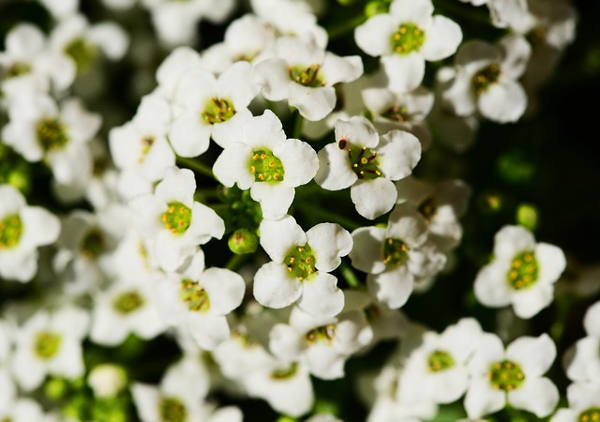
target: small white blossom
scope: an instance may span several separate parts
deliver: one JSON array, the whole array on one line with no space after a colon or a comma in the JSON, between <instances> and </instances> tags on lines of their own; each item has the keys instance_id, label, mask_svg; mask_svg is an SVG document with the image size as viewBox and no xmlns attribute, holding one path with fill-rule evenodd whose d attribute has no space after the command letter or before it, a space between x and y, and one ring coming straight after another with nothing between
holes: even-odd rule
<instances>
[{"instance_id":1,"label":"small white blossom","mask_svg":"<svg viewBox=\"0 0 600 422\"><path fill-rule=\"evenodd\" d=\"M495 236L493 261L480 270L474 284L475 294L478 300L486 306L497 307L512 305L515 312L520 318L531 318L553 301L554 284L565 269L566 263L565 256L560 248L546 243L536 243L533 235L526 229L520 226L505 226Z\"/></svg>"},{"instance_id":2,"label":"small white blossom","mask_svg":"<svg viewBox=\"0 0 600 422\"><path fill-rule=\"evenodd\" d=\"M567 390L567 395L569 404L569 408L560 408L550 420L550 422L591 422L600 420L600 384L596 382L594 383L575 383L570 385Z\"/></svg>"},{"instance_id":3,"label":"small white blossom","mask_svg":"<svg viewBox=\"0 0 600 422\"><path fill-rule=\"evenodd\" d=\"M335 134L336 142L326 145L318 154L320 165L315 181L323 188L329 190L340 190L350 187L351 198L359 214L368 219L373 219L390 211L396 201L397 193L393 181L409 176L420 159L421 155L421 146L417 138L410 133L395 129L380 136L371 122L364 117L356 116L347 121L339 120L335 126Z\"/></svg>"},{"instance_id":4,"label":"small white blossom","mask_svg":"<svg viewBox=\"0 0 600 422\"><path fill-rule=\"evenodd\" d=\"M597 382L600 376L600 356L598 352L600 349L600 302L597 302L587 310L584 319L584 326L587 336L577 341L574 347L574 352L570 360L567 364L566 371L567 375L572 381L579 382Z\"/></svg>"}]
</instances>

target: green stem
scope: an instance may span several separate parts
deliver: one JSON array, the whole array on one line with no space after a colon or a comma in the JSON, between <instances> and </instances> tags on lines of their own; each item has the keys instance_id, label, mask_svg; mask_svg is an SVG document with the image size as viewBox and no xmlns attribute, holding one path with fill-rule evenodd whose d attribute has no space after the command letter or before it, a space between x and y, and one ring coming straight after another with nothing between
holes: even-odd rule
<instances>
[{"instance_id":1,"label":"green stem","mask_svg":"<svg viewBox=\"0 0 600 422\"><path fill-rule=\"evenodd\" d=\"M365 22L367 18L364 13L363 13L338 25L335 25L327 29L328 35L330 40L342 37L348 32L352 31L358 26Z\"/></svg>"},{"instance_id":2,"label":"green stem","mask_svg":"<svg viewBox=\"0 0 600 422\"><path fill-rule=\"evenodd\" d=\"M249 258L250 254L233 254L228 261L225 266L225 268L231 270L231 271L235 271L240 268L243 263Z\"/></svg>"},{"instance_id":3,"label":"green stem","mask_svg":"<svg viewBox=\"0 0 600 422\"><path fill-rule=\"evenodd\" d=\"M305 215L311 217L315 217L339 224L345 228L351 230L359 229L362 225L358 223L349 218L335 213L321 208L317 206L305 203L303 204L297 204L297 208Z\"/></svg>"},{"instance_id":4,"label":"green stem","mask_svg":"<svg viewBox=\"0 0 600 422\"><path fill-rule=\"evenodd\" d=\"M354 271L348 264L342 263L340 267L340 271L342 275L347 284L352 288L357 289L362 289L363 285Z\"/></svg>"},{"instance_id":5,"label":"green stem","mask_svg":"<svg viewBox=\"0 0 600 422\"><path fill-rule=\"evenodd\" d=\"M292 138L299 139L302 134L303 121L304 119L298 110L296 110L295 115L296 113L294 124Z\"/></svg>"},{"instance_id":6,"label":"green stem","mask_svg":"<svg viewBox=\"0 0 600 422\"><path fill-rule=\"evenodd\" d=\"M203 163L199 161L189 158L181 157L177 156L177 164L192 170L196 172L211 178L217 180L211 169Z\"/></svg>"}]
</instances>

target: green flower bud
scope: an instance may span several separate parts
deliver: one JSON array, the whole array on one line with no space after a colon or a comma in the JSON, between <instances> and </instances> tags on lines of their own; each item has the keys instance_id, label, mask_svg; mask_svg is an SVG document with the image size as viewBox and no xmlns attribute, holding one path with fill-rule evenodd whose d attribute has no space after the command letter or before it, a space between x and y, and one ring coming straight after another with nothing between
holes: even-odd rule
<instances>
[{"instance_id":1,"label":"green flower bud","mask_svg":"<svg viewBox=\"0 0 600 422\"><path fill-rule=\"evenodd\" d=\"M230 236L228 241L228 245L231 251L236 254L246 254L255 252L258 246L259 240L257 235L249 230L242 228L237 230Z\"/></svg>"},{"instance_id":2,"label":"green flower bud","mask_svg":"<svg viewBox=\"0 0 600 422\"><path fill-rule=\"evenodd\" d=\"M531 231L535 230L538 224L538 213L537 209L534 205L528 204L520 204L517 209L516 216L516 222Z\"/></svg>"},{"instance_id":3,"label":"green flower bud","mask_svg":"<svg viewBox=\"0 0 600 422\"><path fill-rule=\"evenodd\" d=\"M63 399L66 394L68 390L68 386L65 380L60 378L51 378L45 383L44 388L44 394L50 399L54 400L58 400Z\"/></svg>"},{"instance_id":4,"label":"green flower bud","mask_svg":"<svg viewBox=\"0 0 600 422\"><path fill-rule=\"evenodd\" d=\"M378 14L385 13L386 13L388 9L388 5L386 2L379 0L375 0L368 2L365 7L365 12L364 12L367 17L368 18Z\"/></svg>"}]
</instances>

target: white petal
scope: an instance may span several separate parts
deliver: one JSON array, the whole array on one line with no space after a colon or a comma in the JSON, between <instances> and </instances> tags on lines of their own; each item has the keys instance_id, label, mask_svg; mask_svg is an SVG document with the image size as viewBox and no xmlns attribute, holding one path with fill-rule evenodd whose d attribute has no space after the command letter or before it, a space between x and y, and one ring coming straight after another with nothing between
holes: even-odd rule
<instances>
[{"instance_id":1,"label":"white petal","mask_svg":"<svg viewBox=\"0 0 600 422\"><path fill-rule=\"evenodd\" d=\"M146 422L160 420L159 409L160 399L158 389L151 386L139 383L134 383L131 388L131 391L133 396L137 411L143 421Z\"/></svg>"},{"instance_id":2,"label":"white petal","mask_svg":"<svg viewBox=\"0 0 600 422\"><path fill-rule=\"evenodd\" d=\"M213 316L195 313L191 320L190 328L192 336L201 348L207 350L213 350L218 345L230 337L230 332L226 317L221 316Z\"/></svg>"},{"instance_id":3,"label":"white petal","mask_svg":"<svg viewBox=\"0 0 600 422\"><path fill-rule=\"evenodd\" d=\"M535 257L538 263L538 267L539 271L538 276L538 280L540 281L552 283L558 279L566 267L566 259L562 250L556 246L545 243L538 243L535 248Z\"/></svg>"},{"instance_id":4,"label":"white petal","mask_svg":"<svg viewBox=\"0 0 600 422\"><path fill-rule=\"evenodd\" d=\"M252 114L248 109L245 108L237 111L232 118L222 123L213 124L211 134L214 141L221 147L225 148L234 142L239 142L245 125L252 119Z\"/></svg>"},{"instance_id":5,"label":"white petal","mask_svg":"<svg viewBox=\"0 0 600 422\"><path fill-rule=\"evenodd\" d=\"M474 285L475 294L478 300L486 306L497 307L505 306L511 303L511 299L513 293L509 286L507 278L507 271L509 270L502 265L497 263L491 263L481 269L477 275Z\"/></svg>"},{"instance_id":6,"label":"white petal","mask_svg":"<svg viewBox=\"0 0 600 422\"><path fill-rule=\"evenodd\" d=\"M592 336L600 338L600 302L597 302L589 308L586 312L583 323L587 334L590 336Z\"/></svg>"},{"instance_id":7,"label":"white petal","mask_svg":"<svg viewBox=\"0 0 600 422\"><path fill-rule=\"evenodd\" d=\"M553 285L549 284L538 284L522 291L514 292L512 300L514 308L515 314L521 318L526 319L531 318L552 302L554 291Z\"/></svg>"},{"instance_id":8,"label":"white petal","mask_svg":"<svg viewBox=\"0 0 600 422\"><path fill-rule=\"evenodd\" d=\"M236 142L226 147L215 161L213 168L213 172L218 180L224 185L231 188L237 182L239 189L247 189L254 183L254 177L249 168L249 163L252 153L251 148L244 144Z\"/></svg>"},{"instance_id":9,"label":"white petal","mask_svg":"<svg viewBox=\"0 0 600 422\"><path fill-rule=\"evenodd\" d=\"M476 351L473 357L469 363L469 370L473 377L486 376L486 378L492 364L503 360L505 356L503 344L499 337L494 334L485 333L480 337L479 341L476 345ZM489 382L486 381L486 385L489 386Z\"/></svg>"},{"instance_id":10,"label":"white petal","mask_svg":"<svg viewBox=\"0 0 600 422\"><path fill-rule=\"evenodd\" d=\"M205 288L209 298L210 304L209 313L219 315L226 315L238 307L241 303L244 296L245 289L245 285L244 281L240 275L230 270L219 268L209 268L202 273L198 281Z\"/></svg>"},{"instance_id":11,"label":"white petal","mask_svg":"<svg viewBox=\"0 0 600 422\"><path fill-rule=\"evenodd\" d=\"M287 212L294 198L295 191L293 187L286 186L282 183L273 184L261 182L253 185L251 189L251 198L260 203L264 219L277 219L283 217Z\"/></svg>"},{"instance_id":12,"label":"white petal","mask_svg":"<svg viewBox=\"0 0 600 422\"><path fill-rule=\"evenodd\" d=\"M195 157L202 154L208 149L211 130L211 126L202 123L198 115L191 112L187 112L174 120L169 131L169 139L173 148L177 154L183 157Z\"/></svg>"},{"instance_id":13,"label":"white petal","mask_svg":"<svg viewBox=\"0 0 600 422\"><path fill-rule=\"evenodd\" d=\"M472 381L465 397L464 404L465 409L469 417L473 419L481 418L481 417L497 411L505 407L506 402L505 393L500 390L496 390L492 388L488 380L484 378L480 378Z\"/></svg>"},{"instance_id":14,"label":"white petal","mask_svg":"<svg viewBox=\"0 0 600 422\"><path fill-rule=\"evenodd\" d=\"M318 270L327 272L332 271L340 265L341 261L340 257L345 256L352 250L353 242L352 237L349 232L337 224L331 223L322 223L312 227L306 234L308 242L315 254L315 265Z\"/></svg>"},{"instance_id":15,"label":"white petal","mask_svg":"<svg viewBox=\"0 0 600 422\"><path fill-rule=\"evenodd\" d=\"M376 151L380 157L380 168L387 179L398 180L410 175L412 171L417 164L421 157L421 145L418 139L411 133L399 130L394 130L387 133L381 137L381 142Z\"/></svg>"},{"instance_id":16,"label":"white petal","mask_svg":"<svg viewBox=\"0 0 600 422\"><path fill-rule=\"evenodd\" d=\"M386 229L379 227L372 226L370 227L362 227L352 232L353 242L353 248L349 255L354 267L362 271L369 273L379 273L385 270L385 264L383 260L383 241L386 235Z\"/></svg>"},{"instance_id":17,"label":"white petal","mask_svg":"<svg viewBox=\"0 0 600 422\"><path fill-rule=\"evenodd\" d=\"M363 24L359 26L355 29L354 36L355 42L363 51L372 56L380 56L387 55L392 53L392 48L391 37L394 31L396 31L398 26L393 17L388 14L379 14L372 17Z\"/></svg>"},{"instance_id":18,"label":"white petal","mask_svg":"<svg viewBox=\"0 0 600 422\"><path fill-rule=\"evenodd\" d=\"M411 53L407 55L402 55L395 54L392 56L387 56L380 58L389 81L389 88L399 93L403 93L408 92L418 87L421 83L423 79L425 71L425 61L422 55L415 53Z\"/></svg>"},{"instance_id":19,"label":"white petal","mask_svg":"<svg viewBox=\"0 0 600 422\"><path fill-rule=\"evenodd\" d=\"M358 178L356 174L351 169L348 158L348 154L345 150L341 150L336 143L330 143L318 152L319 165L319 169L315 177L315 181L323 188L329 190L340 190L351 186Z\"/></svg>"},{"instance_id":20,"label":"white petal","mask_svg":"<svg viewBox=\"0 0 600 422\"><path fill-rule=\"evenodd\" d=\"M212 238L220 239L223 235L225 230L224 222L218 214L214 210L207 206L198 202L194 202L192 208L192 218L191 225L185 233L186 236L192 236L193 243L203 244L207 242Z\"/></svg>"},{"instance_id":21,"label":"white petal","mask_svg":"<svg viewBox=\"0 0 600 422\"><path fill-rule=\"evenodd\" d=\"M520 337L513 341L506 349L506 355L507 359L517 362L521 365L527 377L535 377L540 376L547 372L553 363L556 356L556 346L550 337L546 334L543 334L538 337L532 337L526 336Z\"/></svg>"},{"instance_id":22,"label":"white petal","mask_svg":"<svg viewBox=\"0 0 600 422\"><path fill-rule=\"evenodd\" d=\"M266 109L262 115L254 117L246 123L243 133L243 139L246 144L253 148L262 148L266 147L272 150L278 145L286 140L286 136L283 130L282 124L278 117L270 109Z\"/></svg>"},{"instance_id":23,"label":"white petal","mask_svg":"<svg viewBox=\"0 0 600 422\"><path fill-rule=\"evenodd\" d=\"M379 135L376 129L369 120L362 116L352 116L349 120L343 119L338 120L335 125L335 134L336 142L345 141L349 142L350 144L372 148L376 147L379 142Z\"/></svg>"},{"instance_id":24,"label":"white petal","mask_svg":"<svg viewBox=\"0 0 600 422\"><path fill-rule=\"evenodd\" d=\"M317 272L314 278L303 281L303 290L301 299L298 304L301 309L310 314L320 318L327 318L332 317L340 313L344 306L344 294L337 286L337 278L330 274L323 272Z\"/></svg>"},{"instance_id":25,"label":"white petal","mask_svg":"<svg viewBox=\"0 0 600 422\"><path fill-rule=\"evenodd\" d=\"M432 18L431 26L427 29L425 43L423 44L422 51L426 60L431 61L435 61L444 59L455 53L462 40L462 32L460 26L452 20L440 15L437 15Z\"/></svg>"},{"instance_id":26,"label":"white petal","mask_svg":"<svg viewBox=\"0 0 600 422\"><path fill-rule=\"evenodd\" d=\"M230 98L233 102L236 109L244 108L248 106L259 90L257 85L255 85L252 79L252 66L247 62L237 62L229 67L225 72L220 75L217 84L220 95Z\"/></svg>"},{"instance_id":27,"label":"white petal","mask_svg":"<svg viewBox=\"0 0 600 422\"><path fill-rule=\"evenodd\" d=\"M434 9L431 0L394 0L390 7L390 14L400 22L412 22L418 25L428 24Z\"/></svg>"},{"instance_id":28,"label":"white petal","mask_svg":"<svg viewBox=\"0 0 600 422\"><path fill-rule=\"evenodd\" d=\"M196 184L194 174L190 169L173 169L168 172L163 180L156 186L155 197L166 204L172 201L178 201L191 208L193 201L193 195L196 188Z\"/></svg>"},{"instance_id":29,"label":"white petal","mask_svg":"<svg viewBox=\"0 0 600 422\"><path fill-rule=\"evenodd\" d=\"M433 395L436 402L445 404L447 403L451 403L459 399L465 392L469 384L469 378L467 370L462 366L456 366L447 371L441 372L434 378L435 386L434 394Z\"/></svg>"},{"instance_id":30,"label":"white petal","mask_svg":"<svg viewBox=\"0 0 600 422\"><path fill-rule=\"evenodd\" d=\"M36 246L49 244L54 242L58 237L60 230L60 222L57 217L52 214L42 207L24 207L20 213L24 230L22 235L21 242Z\"/></svg>"},{"instance_id":31,"label":"white petal","mask_svg":"<svg viewBox=\"0 0 600 422\"><path fill-rule=\"evenodd\" d=\"M534 378L527 381L519 388L508 393L508 402L516 408L524 409L533 413L539 418L545 417L552 413L558 403L559 397L559 392L555 385L547 378Z\"/></svg>"},{"instance_id":32,"label":"white petal","mask_svg":"<svg viewBox=\"0 0 600 422\"><path fill-rule=\"evenodd\" d=\"M263 265L256 273L254 277L254 282L253 293L256 300L263 305L274 308L282 308L291 304L300 298L302 291L302 283L295 278L290 276L285 265L273 262Z\"/></svg>"},{"instance_id":33,"label":"white petal","mask_svg":"<svg viewBox=\"0 0 600 422\"><path fill-rule=\"evenodd\" d=\"M290 82L289 73L287 66L284 60L276 58L270 58L262 61L255 66L256 73L260 76L262 83L262 92L265 97L266 98L273 101L280 101L288 98Z\"/></svg>"},{"instance_id":34,"label":"white petal","mask_svg":"<svg viewBox=\"0 0 600 422\"><path fill-rule=\"evenodd\" d=\"M484 92L479 96L478 103L479 109L482 115L492 120L500 123L515 122L523 115L527 106L527 96L524 90L520 84L511 80L507 80L500 83L493 84Z\"/></svg>"},{"instance_id":35,"label":"white petal","mask_svg":"<svg viewBox=\"0 0 600 422\"><path fill-rule=\"evenodd\" d=\"M263 220L260 225L259 229L260 233L260 244L274 262L283 262L285 256L293 246L304 246L307 241L307 236L292 216L287 215L279 220Z\"/></svg>"},{"instance_id":36,"label":"white petal","mask_svg":"<svg viewBox=\"0 0 600 422\"><path fill-rule=\"evenodd\" d=\"M500 44L504 47L505 57L502 63L501 68L503 74L507 75L512 79L517 79L521 77L527 68L527 67L531 53L532 47L522 35L515 34L511 34L504 37L500 40Z\"/></svg>"},{"instance_id":37,"label":"white petal","mask_svg":"<svg viewBox=\"0 0 600 422\"><path fill-rule=\"evenodd\" d=\"M370 293L380 302L392 309L397 309L403 306L407 301L413 291L414 283L414 277L404 265L393 271L387 271L374 275L367 276L367 282Z\"/></svg>"},{"instance_id":38,"label":"white petal","mask_svg":"<svg viewBox=\"0 0 600 422\"><path fill-rule=\"evenodd\" d=\"M45 42L43 33L34 25L26 23L21 23L13 28L6 36L5 44L6 50L11 56L15 56L23 60L30 60L40 53L44 47Z\"/></svg>"},{"instance_id":39,"label":"white petal","mask_svg":"<svg viewBox=\"0 0 600 422\"><path fill-rule=\"evenodd\" d=\"M345 82L347 83L355 80L361 76L363 72L363 65L360 56L353 56L341 57L328 52L327 51L322 67L321 71L327 85L331 86L339 82Z\"/></svg>"},{"instance_id":40,"label":"white petal","mask_svg":"<svg viewBox=\"0 0 600 422\"><path fill-rule=\"evenodd\" d=\"M291 186L298 186L306 184L316 175L319 165L319 161L316 153L312 147L307 143L296 139L287 139L276 147L273 152L281 161L283 165L285 174L283 179L286 185Z\"/></svg>"},{"instance_id":41,"label":"white petal","mask_svg":"<svg viewBox=\"0 0 600 422\"><path fill-rule=\"evenodd\" d=\"M535 248L535 240L532 234L526 229L520 226L504 226L500 231L496 233L494 240L494 254L498 257L512 260L517 253L524 251L533 251Z\"/></svg>"},{"instance_id":42,"label":"white petal","mask_svg":"<svg viewBox=\"0 0 600 422\"><path fill-rule=\"evenodd\" d=\"M455 78L450 83L447 89L442 94L442 98L450 104L454 112L459 116L469 116L475 112L476 108L476 98L472 89L472 75L468 74L465 72L458 72Z\"/></svg>"},{"instance_id":43,"label":"white petal","mask_svg":"<svg viewBox=\"0 0 600 422\"><path fill-rule=\"evenodd\" d=\"M99 45L105 55L111 60L119 60L125 53L129 44L128 36L122 28L115 24L110 22L104 22L93 25L88 32L89 37L95 44Z\"/></svg>"},{"instance_id":44,"label":"white petal","mask_svg":"<svg viewBox=\"0 0 600 422\"><path fill-rule=\"evenodd\" d=\"M336 95L334 87L319 87L313 88L294 83L289 84L289 96L288 101L291 106L296 107L302 116L307 119L313 121L317 121L323 119L334 109L336 102Z\"/></svg>"},{"instance_id":45,"label":"white petal","mask_svg":"<svg viewBox=\"0 0 600 422\"><path fill-rule=\"evenodd\" d=\"M392 209L397 199L397 192L393 183L389 180L382 177L370 180L359 180L351 187L351 199L355 206L358 213L362 216L368 219L374 219L386 213Z\"/></svg>"}]
</instances>

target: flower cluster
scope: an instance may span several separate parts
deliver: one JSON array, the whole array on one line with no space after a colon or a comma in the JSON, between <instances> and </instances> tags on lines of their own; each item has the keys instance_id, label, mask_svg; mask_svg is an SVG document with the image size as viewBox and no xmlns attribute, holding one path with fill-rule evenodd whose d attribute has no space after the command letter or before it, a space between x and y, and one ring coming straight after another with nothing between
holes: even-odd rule
<instances>
[{"instance_id":1,"label":"flower cluster","mask_svg":"<svg viewBox=\"0 0 600 422\"><path fill-rule=\"evenodd\" d=\"M463 221L474 189L452 173L430 171L443 148L466 151L481 122L516 123L531 107L534 96L574 34L576 14L565 0L469 1L473 6L488 5L490 27L502 28L502 35L485 41L464 34L459 21L440 14L431 0L374 1L338 29L322 26L341 4L305 0L251 0L248 5L232 0L102 0L98 15L76 0L38 0L48 25L13 21L0 55L0 422L236 422L269 419L253 413L254 405L285 421L330 422L356 419L322 391L350 378L364 404L363 417L372 422L430 421L448 405L472 421L510 408L558 421L600 421L600 303L591 306L583 321L587 334L565 356L568 408L557 409L561 392L547 375L556 358L558 326L536 336L501 326L527 322L556 303L557 313L566 305L555 296L568 263L561 248L534 240L536 210L497 224L492 255L459 246L478 227ZM468 312L485 316L443 315L445 304L422 304L435 289L450 292L443 303L456 299L446 277L461 259L470 261L472 271L461 274L470 291ZM223 40L197 50L199 21L224 30ZM110 76L131 69L140 84L118 93ZM441 307L435 331L420 322L418 307L433 315ZM353 364L366 356L378 357L357 375ZM140 30L129 28L131 16L152 21Z\"/></svg>"}]
</instances>

